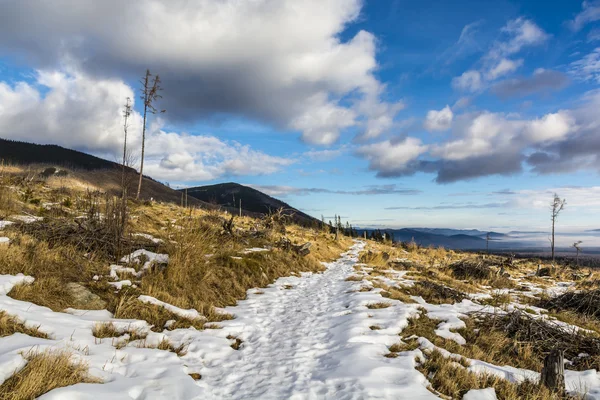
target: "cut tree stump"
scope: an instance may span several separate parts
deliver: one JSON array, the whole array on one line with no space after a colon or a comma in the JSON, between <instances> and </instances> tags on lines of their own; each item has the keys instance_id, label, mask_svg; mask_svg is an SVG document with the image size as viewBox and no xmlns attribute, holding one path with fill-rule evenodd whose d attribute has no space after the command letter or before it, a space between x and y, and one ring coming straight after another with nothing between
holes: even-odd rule
<instances>
[{"instance_id":1,"label":"cut tree stump","mask_svg":"<svg viewBox=\"0 0 600 400\"><path fill-rule=\"evenodd\" d=\"M540 383L549 389L554 392L563 392L565 387L564 382L564 350L553 350L544 360L544 364L541 372Z\"/></svg>"}]
</instances>

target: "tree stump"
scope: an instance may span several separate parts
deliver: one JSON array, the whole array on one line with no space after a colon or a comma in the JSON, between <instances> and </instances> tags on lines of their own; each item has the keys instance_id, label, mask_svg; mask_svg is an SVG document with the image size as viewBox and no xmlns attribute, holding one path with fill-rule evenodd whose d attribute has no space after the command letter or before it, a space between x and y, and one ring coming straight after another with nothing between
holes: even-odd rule
<instances>
[{"instance_id":1,"label":"tree stump","mask_svg":"<svg viewBox=\"0 0 600 400\"><path fill-rule=\"evenodd\" d=\"M540 383L549 389L554 392L564 392L564 350L553 350L544 360L544 364L541 372Z\"/></svg>"}]
</instances>

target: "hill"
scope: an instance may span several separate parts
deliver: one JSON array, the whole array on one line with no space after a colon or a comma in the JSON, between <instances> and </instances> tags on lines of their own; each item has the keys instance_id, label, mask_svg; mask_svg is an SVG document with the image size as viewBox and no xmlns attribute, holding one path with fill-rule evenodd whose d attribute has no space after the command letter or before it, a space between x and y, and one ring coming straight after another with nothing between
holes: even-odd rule
<instances>
[{"instance_id":1,"label":"hill","mask_svg":"<svg viewBox=\"0 0 600 400\"><path fill-rule=\"evenodd\" d=\"M280 209L284 209L287 215L291 215L294 222L304 225L312 225L321 221L295 208L284 202L274 198L253 188L230 182L218 184L188 188L187 191L188 195L207 203L218 205L231 212L238 212L241 200L241 205L242 211L252 215L268 214L270 212Z\"/></svg>"},{"instance_id":2,"label":"hill","mask_svg":"<svg viewBox=\"0 0 600 400\"><path fill-rule=\"evenodd\" d=\"M98 190L117 195L121 192L121 177L122 165L82 152L55 145L43 145L9 140L0 138L0 159L4 165L14 165L17 169L26 167L39 173L52 166L63 170L59 184L65 186L75 186L92 190ZM144 176L141 195L143 199L152 199L180 204L181 193L149 177ZM137 179L137 170L127 167L126 171L130 182L130 194L136 189ZM215 208L197 199L189 199L188 204L208 208Z\"/></svg>"},{"instance_id":3,"label":"hill","mask_svg":"<svg viewBox=\"0 0 600 400\"><path fill-rule=\"evenodd\" d=\"M393 230L392 232L395 240L406 242L413 240L417 243L423 246L442 246L455 249L478 249L485 248L486 244L486 241L480 237L463 234L457 234L448 236L439 234L424 232L412 229L404 228L405 229Z\"/></svg>"}]
</instances>

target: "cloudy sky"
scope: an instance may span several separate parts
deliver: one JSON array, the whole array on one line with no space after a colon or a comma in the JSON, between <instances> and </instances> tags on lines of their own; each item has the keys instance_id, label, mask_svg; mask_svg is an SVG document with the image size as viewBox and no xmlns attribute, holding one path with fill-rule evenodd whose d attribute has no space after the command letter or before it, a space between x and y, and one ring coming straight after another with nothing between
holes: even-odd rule
<instances>
[{"instance_id":1,"label":"cloudy sky","mask_svg":"<svg viewBox=\"0 0 600 400\"><path fill-rule=\"evenodd\" d=\"M158 107L167 111L150 121L145 172L157 179L178 186L234 181L254 186L316 216L340 214L358 226L416 226L494 229L545 229L549 226L548 205L555 191L568 200L560 223L571 230L600 229L600 89L600 2L567 0L551 2L497 0L492 3L478 0L445 1L363 0L144 0L125 2L114 0L0 0L0 137L66 146L116 160L122 141L122 107L127 96L136 100L130 128L131 146L139 146L141 124L138 80L147 68L161 76L164 90Z\"/></svg>"}]
</instances>

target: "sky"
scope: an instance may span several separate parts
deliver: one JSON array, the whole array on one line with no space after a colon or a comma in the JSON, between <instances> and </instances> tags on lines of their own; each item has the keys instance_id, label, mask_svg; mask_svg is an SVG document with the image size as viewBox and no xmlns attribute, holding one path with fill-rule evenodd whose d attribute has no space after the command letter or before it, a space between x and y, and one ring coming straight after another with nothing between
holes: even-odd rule
<instances>
[{"instance_id":1,"label":"sky","mask_svg":"<svg viewBox=\"0 0 600 400\"><path fill-rule=\"evenodd\" d=\"M142 122L139 80L147 69L160 76L163 90L156 106L166 112L149 116L144 173L175 188L233 181L252 186L319 218L337 215L359 227L451 227L501 231L549 229L549 206L554 192L568 201L559 222L566 231L600 230L600 117L600 1L510 1L298 0L142 0L133 2L80 0L0 0L0 137L42 143L54 143L118 161L123 142L123 106L128 97L134 101L134 112L129 121L129 147L138 163Z\"/></svg>"}]
</instances>

